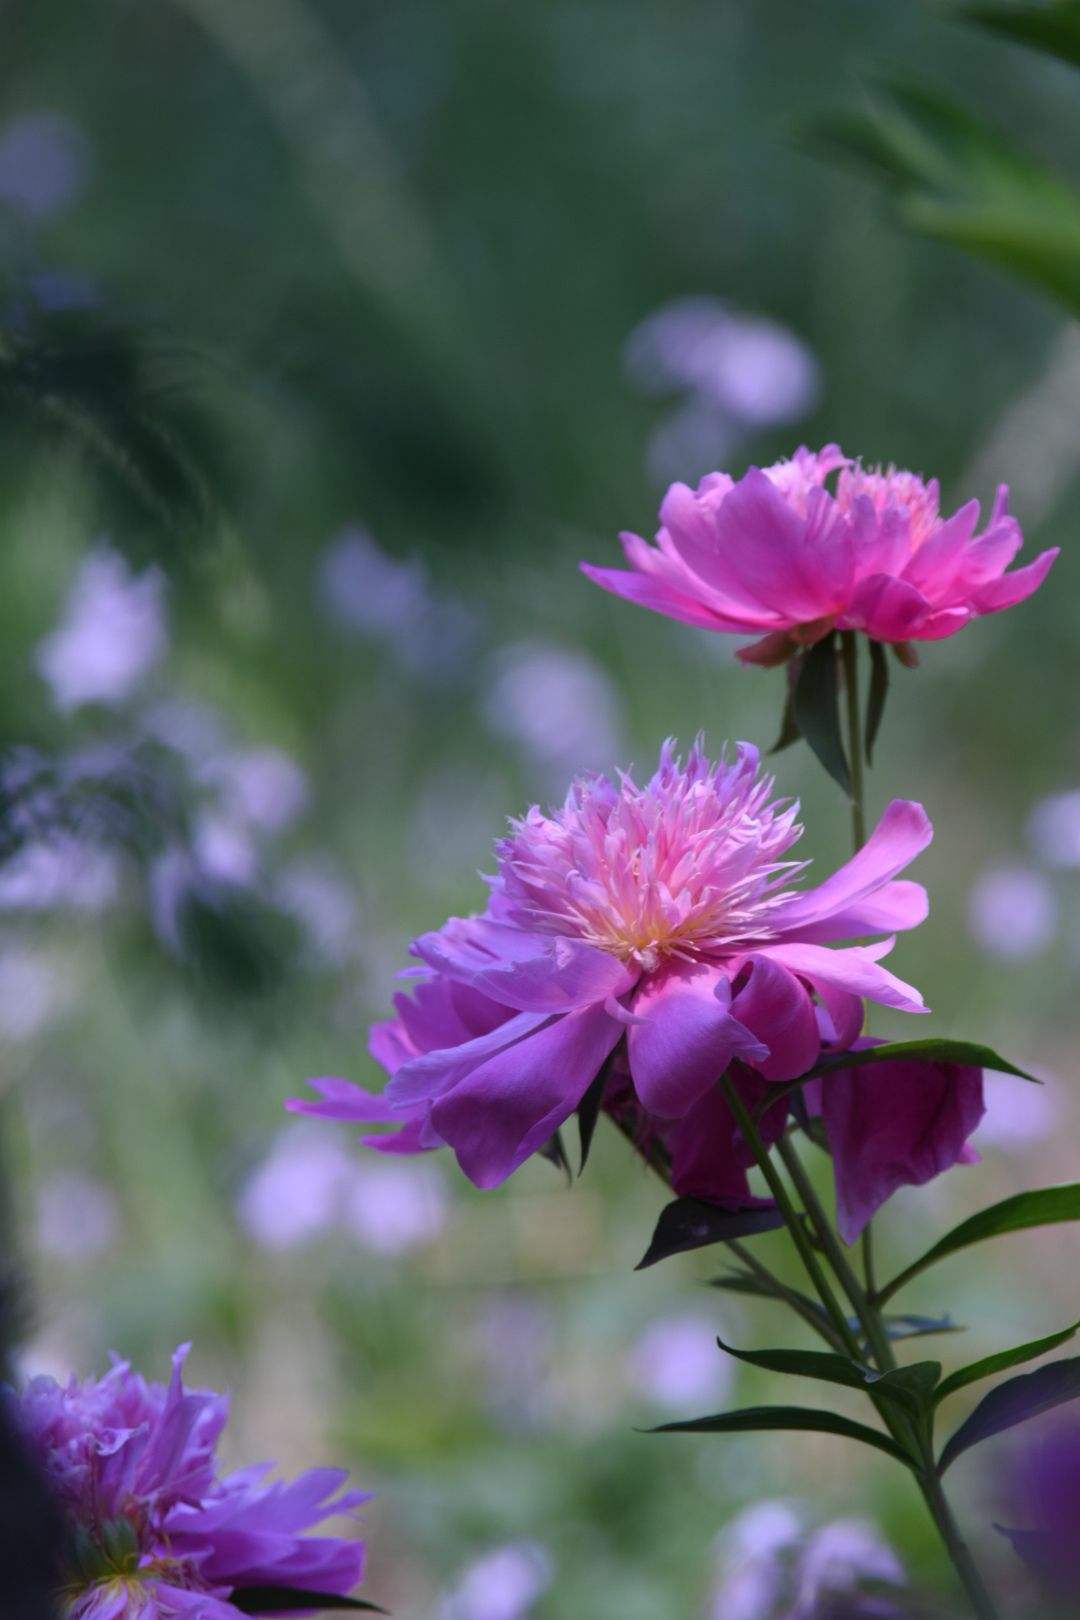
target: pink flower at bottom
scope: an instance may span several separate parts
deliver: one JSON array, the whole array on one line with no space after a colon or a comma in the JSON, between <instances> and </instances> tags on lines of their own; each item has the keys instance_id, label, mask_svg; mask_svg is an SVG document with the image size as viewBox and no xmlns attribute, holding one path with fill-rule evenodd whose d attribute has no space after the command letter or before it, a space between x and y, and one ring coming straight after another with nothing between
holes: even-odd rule
<instances>
[{"instance_id":1,"label":"pink flower at bottom","mask_svg":"<svg viewBox=\"0 0 1080 1620\"><path fill-rule=\"evenodd\" d=\"M946 638L980 615L999 612L1034 593L1059 552L1047 549L1025 567L1005 572L1024 541L1018 524L1007 512L1007 487L999 487L986 529L976 534L980 505L972 500L946 519L939 512L939 485L906 471L861 467L832 443L816 453L800 446L792 458L764 469L752 467L737 482L724 472L709 473L695 488L673 483L662 502L655 548L631 532L620 536L630 571L581 565L584 573L604 589L676 620L724 633L756 635L759 639L738 654L746 662L778 663L835 629L861 631L874 640L895 643ZM832 492L825 485L835 472L839 474Z\"/></svg>"},{"instance_id":2,"label":"pink flower at bottom","mask_svg":"<svg viewBox=\"0 0 1080 1620\"><path fill-rule=\"evenodd\" d=\"M337 1469L313 1469L292 1482L268 1480L269 1463L220 1476L214 1452L228 1415L227 1398L209 1391L185 1391L180 1374L187 1346L175 1352L169 1385L149 1383L120 1361L101 1379L64 1384L39 1376L9 1398L16 1428L23 1434L65 1517L69 1536L60 1588L67 1620L237 1620L243 1611L229 1600L238 1588L277 1585L324 1594L347 1595L361 1577L364 1549L359 1541L302 1534L329 1516L349 1511L367 1498L366 1493L341 1490L347 1476Z\"/></svg>"},{"instance_id":3,"label":"pink flower at bottom","mask_svg":"<svg viewBox=\"0 0 1080 1620\"><path fill-rule=\"evenodd\" d=\"M378 1142L384 1151L410 1152L447 1143L474 1184L488 1188L505 1179L566 1120L621 1041L634 1094L647 1116L673 1124L686 1120L697 1106L715 1107L715 1082L737 1058L762 1082L795 1079L813 1065L824 1043L845 1050L860 1033L863 997L903 1011L924 1012L921 996L879 964L893 940L834 949L832 942L911 929L927 915L925 890L896 876L928 843L932 830L921 805L892 802L864 848L819 887L799 892L792 884L806 864L787 857L801 835L796 804L772 800L773 780L760 774L757 749L741 743L733 759L711 763L696 744L684 764L665 743L657 771L642 788L628 775L579 778L561 808L547 816L534 807L496 847L498 867L486 913L452 920L413 943L424 973L413 994L396 997L397 1018L374 1029L371 1050L393 1077L383 1096L375 1099L331 1077L314 1082L322 1101L290 1103L296 1111L402 1125L398 1136Z\"/></svg>"}]
</instances>

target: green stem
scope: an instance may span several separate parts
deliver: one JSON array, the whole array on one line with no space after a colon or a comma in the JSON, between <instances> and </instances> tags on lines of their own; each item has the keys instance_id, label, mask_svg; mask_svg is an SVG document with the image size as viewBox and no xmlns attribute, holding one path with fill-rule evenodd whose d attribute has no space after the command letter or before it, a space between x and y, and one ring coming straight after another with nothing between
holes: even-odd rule
<instances>
[{"instance_id":1,"label":"green stem","mask_svg":"<svg viewBox=\"0 0 1080 1620\"><path fill-rule=\"evenodd\" d=\"M763 1175L799 1253L806 1271L848 1354L857 1359L859 1354L858 1342L839 1303L806 1233L801 1219L792 1202L785 1184L770 1157L750 1113L729 1076L725 1074L719 1082L733 1116Z\"/></svg>"},{"instance_id":2,"label":"green stem","mask_svg":"<svg viewBox=\"0 0 1080 1620\"><path fill-rule=\"evenodd\" d=\"M841 632L841 644L846 700L848 756L851 784L851 806L853 843L856 853L866 841L862 727L858 683L858 665L856 632L850 630Z\"/></svg>"},{"instance_id":3,"label":"green stem","mask_svg":"<svg viewBox=\"0 0 1080 1620\"><path fill-rule=\"evenodd\" d=\"M924 1500L937 1528L957 1575L978 1620L1000 1620L999 1612L955 1520L932 1459L928 1456L926 1472L918 1477Z\"/></svg>"},{"instance_id":4,"label":"green stem","mask_svg":"<svg viewBox=\"0 0 1080 1620\"><path fill-rule=\"evenodd\" d=\"M864 1277L864 1289L869 1300L873 1300L876 1290L876 1276L873 1247L872 1222L868 1219L861 1235L861 1248Z\"/></svg>"}]
</instances>

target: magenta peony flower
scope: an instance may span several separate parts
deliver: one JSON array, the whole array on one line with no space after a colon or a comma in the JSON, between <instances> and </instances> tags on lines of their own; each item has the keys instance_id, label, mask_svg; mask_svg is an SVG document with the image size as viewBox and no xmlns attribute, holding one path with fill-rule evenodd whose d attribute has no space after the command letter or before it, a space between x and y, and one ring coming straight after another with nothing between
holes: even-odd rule
<instances>
[{"instance_id":1,"label":"magenta peony flower","mask_svg":"<svg viewBox=\"0 0 1080 1620\"><path fill-rule=\"evenodd\" d=\"M397 1137L377 1142L386 1151L410 1152L447 1143L474 1184L489 1187L505 1179L567 1119L624 1035L632 1088L646 1113L666 1122L685 1120L736 1057L768 1081L795 1078L812 1065L824 1042L846 1049L860 1032L863 996L906 1012L924 1012L920 994L879 965L894 941L831 950L830 942L912 928L927 915L926 891L895 876L928 844L932 830L921 805L892 802L864 848L821 886L801 893L790 885L807 863L785 858L801 835L796 804L771 800L773 780L760 774L757 749L740 743L733 761L708 762L697 743L684 766L668 742L648 784L596 775L574 781L564 806L549 816L534 807L496 847L498 867L486 913L452 920L412 945L424 968L415 994L396 998L398 1018L373 1031L372 1050L393 1076L383 1098L373 1098L337 1078L312 1082L323 1101L290 1103L295 1111L403 1125Z\"/></svg>"},{"instance_id":2,"label":"magenta peony flower","mask_svg":"<svg viewBox=\"0 0 1080 1620\"><path fill-rule=\"evenodd\" d=\"M791 459L765 469L750 468L738 482L720 472L708 474L694 491L681 482L671 486L662 504L655 548L630 532L620 536L631 572L581 565L588 577L615 594L691 625L760 638L738 653L745 662L776 664L835 629L863 631L874 640L896 643L946 638L978 615L1001 611L1036 591L1058 553L1052 548L1012 574L1004 571L1023 543L1019 525L1007 512L1007 488L999 487L985 531L975 534L980 506L972 500L946 520L939 513L939 487L907 471L865 469L832 444L815 453L801 446ZM839 471L834 491L826 490L826 479Z\"/></svg>"},{"instance_id":3,"label":"magenta peony flower","mask_svg":"<svg viewBox=\"0 0 1080 1620\"><path fill-rule=\"evenodd\" d=\"M313 1469L292 1483L266 1481L267 1464L219 1476L213 1453L228 1416L228 1398L206 1391L185 1391L180 1377L187 1345L175 1352L169 1386L148 1383L119 1360L102 1379L61 1384L39 1376L11 1398L16 1422L52 1487L70 1530L60 1590L67 1620L173 1620L236 1620L243 1611L229 1600L239 1588L277 1586L324 1594L346 1595L360 1578L364 1550L359 1542L326 1536L305 1537L300 1532L367 1499L365 1492L338 1492L347 1475L336 1469Z\"/></svg>"}]
</instances>

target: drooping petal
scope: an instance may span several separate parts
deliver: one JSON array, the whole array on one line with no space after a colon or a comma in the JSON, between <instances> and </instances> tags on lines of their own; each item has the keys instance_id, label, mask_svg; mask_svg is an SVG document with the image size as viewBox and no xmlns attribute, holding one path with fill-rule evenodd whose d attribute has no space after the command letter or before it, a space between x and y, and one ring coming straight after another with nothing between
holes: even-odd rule
<instances>
[{"instance_id":1,"label":"drooping petal","mask_svg":"<svg viewBox=\"0 0 1080 1620\"><path fill-rule=\"evenodd\" d=\"M632 1004L638 1020L628 1031L629 1064L634 1086L646 1110L661 1118L680 1118L725 1071L736 1051L764 1061L768 1049L730 1013L730 983L723 967L706 963L685 963L676 959L642 982Z\"/></svg>"},{"instance_id":2,"label":"drooping petal","mask_svg":"<svg viewBox=\"0 0 1080 1620\"><path fill-rule=\"evenodd\" d=\"M982 1070L950 1063L895 1061L830 1072L821 1082L821 1111L834 1164L838 1228L846 1243L852 1243L878 1208L902 1185L921 1185L965 1159L967 1142L984 1114Z\"/></svg>"},{"instance_id":3,"label":"drooping petal","mask_svg":"<svg viewBox=\"0 0 1080 1620\"><path fill-rule=\"evenodd\" d=\"M768 957L799 974L817 989L821 986L829 986L906 1012L923 1013L928 1011L918 990L877 965L880 958L891 950L895 942L892 938L873 945L831 949L815 944L785 942L758 947L758 954Z\"/></svg>"},{"instance_id":4,"label":"drooping petal","mask_svg":"<svg viewBox=\"0 0 1080 1620\"><path fill-rule=\"evenodd\" d=\"M712 630L736 630L744 627L725 623L708 607L651 575L599 567L583 562L579 566L583 574L609 593L681 622Z\"/></svg>"},{"instance_id":5,"label":"drooping petal","mask_svg":"<svg viewBox=\"0 0 1080 1620\"><path fill-rule=\"evenodd\" d=\"M753 955L748 958L749 978L732 1001L731 1012L766 1046L768 1055L753 1062L764 1078L775 1081L793 1080L810 1068L820 1052L820 1034L810 995L796 975L765 955Z\"/></svg>"},{"instance_id":6,"label":"drooping petal","mask_svg":"<svg viewBox=\"0 0 1080 1620\"><path fill-rule=\"evenodd\" d=\"M546 1141L575 1108L622 1034L622 1025L609 1017L602 1007L592 1007L556 1018L515 1046L488 1059L435 1101L431 1111L432 1124L446 1143L453 1148L464 1173L480 1188L498 1185Z\"/></svg>"},{"instance_id":7,"label":"drooping petal","mask_svg":"<svg viewBox=\"0 0 1080 1620\"><path fill-rule=\"evenodd\" d=\"M893 888L886 899L881 892L932 841L933 829L925 810L916 801L892 800L862 849L819 886L796 895L776 910L772 920L773 931L785 938L839 938L880 931L876 926L852 926L863 914L863 903L871 897L886 908L885 914L913 915L913 921L900 926L912 926L923 918L917 914L921 905L921 886L910 884ZM838 917L844 918L844 932L807 934L806 930Z\"/></svg>"}]
</instances>

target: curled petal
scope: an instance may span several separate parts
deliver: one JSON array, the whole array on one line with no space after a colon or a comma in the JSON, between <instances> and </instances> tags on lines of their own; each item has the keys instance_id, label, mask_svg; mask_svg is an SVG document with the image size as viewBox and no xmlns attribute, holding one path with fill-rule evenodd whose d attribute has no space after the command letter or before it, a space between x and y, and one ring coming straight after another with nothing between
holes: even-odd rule
<instances>
[{"instance_id":1,"label":"curled petal","mask_svg":"<svg viewBox=\"0 0 1080 1620\"><path fill-rule=\"evenodd\" d=\"M736 1052L764 1060L769 1050L734 1017L729 1009L730 985L724 968L715 965L672 962L643 982L634 1000L634 1012L640 1020L628 1032L629 1063L635 1089L647 1111L661 1118L680 1118L725 1071Z\"/></svg>"}]
</instances>

